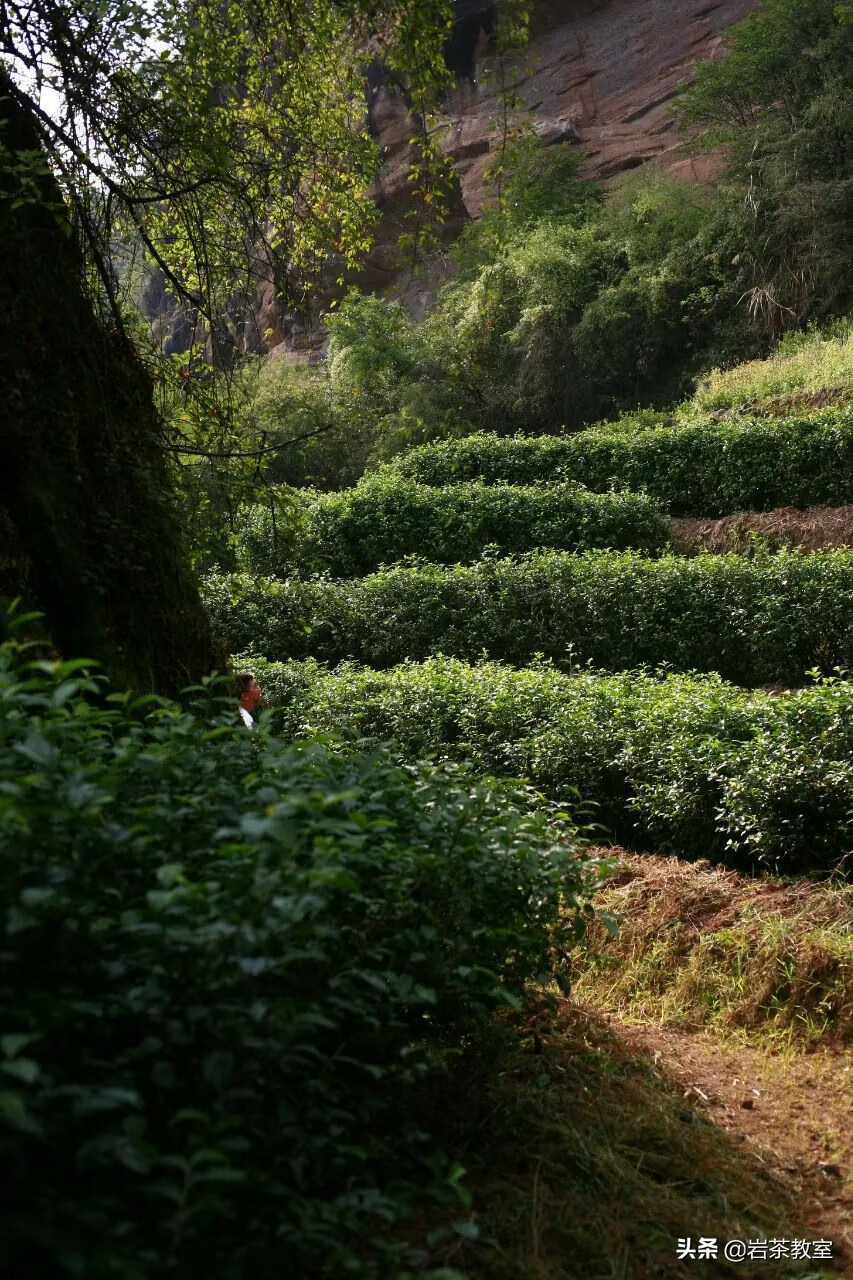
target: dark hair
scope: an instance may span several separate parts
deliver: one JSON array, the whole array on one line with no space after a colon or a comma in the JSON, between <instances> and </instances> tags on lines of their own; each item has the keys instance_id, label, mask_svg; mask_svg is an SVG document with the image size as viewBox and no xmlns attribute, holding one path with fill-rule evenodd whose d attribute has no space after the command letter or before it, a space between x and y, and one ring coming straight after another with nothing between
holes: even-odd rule
<instances>
[{"instance_id":1,"label":"dark hair","mask_svg":"<svg viewBox=\"0 0 853 1280\"><path fill-rule=\"evenodd\" d=\"M255 678L254 672L248 671L244 671L235 675L234 680L235 687L238 698L248 691L250 684Z\"/></svg>"}]
</instances>

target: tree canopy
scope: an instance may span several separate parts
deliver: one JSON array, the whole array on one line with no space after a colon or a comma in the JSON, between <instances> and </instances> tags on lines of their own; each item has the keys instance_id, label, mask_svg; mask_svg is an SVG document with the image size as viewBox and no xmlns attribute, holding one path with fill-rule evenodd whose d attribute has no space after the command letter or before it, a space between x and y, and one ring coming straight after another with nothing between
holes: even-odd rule
<instances>
[{"instance_id":1,"label":"tree canopy","mask_svg":"<svg viewBox=\"0 0 853 1280\"><path fill-rule=\"evenodd\" d=\"M451 11L448 0L257 0L211 4L204 0L0 0L0 220L9 270L0 334L0 398L8 412L3 441L14 458L0 485L0 529L4 530L0 596L20 595L45 612L50 635L64 652L101 659L118 681L139 688L174 689L221 663L186 563L186 535L177 518L168 455L187 447L183 433L164 431L131 339L142 336L132 305L136 255L159 268L174 295L198 322L197 339L227 337L228 317L260 278L276 279L280 262L304 272L331 254L352 262L366 246L373 211L368 187L381 157L368 129L364 69L378 57L407 88L416 115L425 122L446 77L442 49ZM228 456L234 446L227 420L210 394L199 410L212 426L202 438L209 457ZM413 188L430 177L431 136L424 122ZM207 379L172 369L205 392Z\"/></svg>"},{"instance_id":2,"label":"tree canopy","mask_svg":"<svg viewBox=\"0 0 853 1280\"><path fill-rule=\"evenodd\" d=\"M441 52L452 9L448 0L261 0L211 4L204 0L1 0L0 51L9 75L8 92L31 118L84 241L96 283L118 320L123 257L115 245L137 244L163 272L172 290L210 324L236 288L272 271L274 259L303 269L332 252L351 262L367 246L372 210L368 187L380 160L366 124L364 68L378 57L408 87L413 105L425 118L447 76Z\"/></svg>"}]
</instances>

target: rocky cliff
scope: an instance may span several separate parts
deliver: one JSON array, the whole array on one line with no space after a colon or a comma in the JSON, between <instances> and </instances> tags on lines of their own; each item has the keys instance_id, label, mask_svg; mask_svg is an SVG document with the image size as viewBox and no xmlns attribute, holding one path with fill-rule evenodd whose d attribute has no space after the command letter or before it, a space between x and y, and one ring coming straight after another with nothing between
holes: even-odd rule
<instances>
[{"instance_id":1,"label":"rocky cliff","mask_svg":"<svg viewBox=\"0 0 853 1280\"><path fill-rule=\"evenodd\" d=\"M669 107L680 85L689 80L695 61L715 55L725 30L756 7L757 0L538 0L533 7L530 42L516 70L518 93L543 144L575 143L586 152L588 174L606 179L660 156L671 170L703 177L702 167L681 152ZM472 57L468 65L457 63L458 86L449 109L453 120L447 143L459 171L464 201L469 214L476 215L482 198L482 178L495 137L494 126L498 111L492 30L493 6L469 0L463 20Z\"/></svg>"},{"instance_id":2,"label":"rocky cliff","mask_svg":"<svg viewBox=\"0 0 853 1280\"><path fill-rule=\"evenodd\" d=\"M457 25L446 51L457 82L446 108L449 121L442 140L459 178L459 198L451 208L450 235L458 233L459 219L479 215L485 192L484 176L501 138L501 91L517 96L516 122L527 119L543 145L576 145L585 152L585 174L607 180L653 159L670 173L703 180L714 168L711 158L685 155L669 107L680 86L689 81L695 62L716 55L725 30L757 7L757 0L534 0L529 44L513 65L500 65L495 42L495 5L484 0L456 0ZM377 194L385 225L377 243L389 244L388 225L406 208L411 126L402 96L393 86L379 83L370 88L370 121L384 152L385 163ZM391 271L384 286L406 287ZM381 288L382 250L376 268L376 286Z\"/></svg>"},{"instance_id":3,"label":"rocky cliff","mask_svg":"<svg viewBox=\"0 0 853 1280\"><path fill-rule=\"evenodd\" d=\"M479 215L485 192L485 173L501 138L502 102L508 87L517 99L516 121L527 120L544 146L580 146L586 155L585 173L608 181L651 160L673 174L703 180L713 172L713 159L684 153L669 108L679 86L689 80L696 61L715 56L725 31L755 8L759 0L533 0L529 43L515 61L500 60L495 39L495 5L487 0L455 0L456 26L447 44L447 58L455 78L441 139L458 176L444 233L448 242L457 236L466 219ZM380 69L372 69L367 84L369 125L383 152L383 166L375 194L381 213L375 246L355 282L363 289L401 297L415 314L424 309L443 270L439 260L430 274L414 273L395 248L412 197L408 178L413 127L403 93ZM235 324L234 338L245 351L277 348L308 356L322 348L323 332L298 310L281 306L271 285L262 288L244 320ZM147 303L148 316L156 317L173 349L180 349L182 334L170 312L168 298L153 280Z\"/></svg>"}]
</instances>

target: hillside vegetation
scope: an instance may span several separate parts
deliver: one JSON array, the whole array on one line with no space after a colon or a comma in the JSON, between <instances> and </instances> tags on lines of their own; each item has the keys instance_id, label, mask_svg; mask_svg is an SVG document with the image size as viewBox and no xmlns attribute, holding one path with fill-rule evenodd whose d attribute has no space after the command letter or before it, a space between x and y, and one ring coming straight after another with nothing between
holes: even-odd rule
<instances>
[{"instance_id":1,"label":"hillside vegetation","mask_svg":"<svg viewBox=\"0 0 853 1280\"><path fill-rule=\"evenodd\" d=\"M594 802L589 816L624 843L683 855L706 856L787 871L817 870L829 873L849 849L853 764L853 693L849 681L831 678L782 696L735 688L717 676L583 673L563 674L540 661L520 671L492 663L468 664L445 657L379 672L346 665L330 672L313 662L260 666L271 701L279 707L274 723L286 735L323 734L350 741L393 739L413 758L425 756L472 761L477 769L524 777L553 800L573 806L578 795Z\"/></svg>"},{"instance_id":2,"label":"hillside vegetation","mask_svg":"<svg viewBox=\"0 0 853 1280\"><path fill-rule=\"evenodd\" d=\"M700 381L692 401L693 412L728 411L748 412L752 404L761 412L773 412L783 406L790 415L792 410L819 404L848 403L853 389L853 334L845 324L839 324L837 336L818 337L813 334L793 333L784 338L770 359L742 363L725 370L716 369Z\"/></svg>"},{"instance_id":3,"label":"hillside vegetation","mask_svg":"<svg viewBox=\"0 0 853 1280\"><path fill-rule=\"evenodd\" d=\"M843 1267L847 1113L842 1114L853 847L853 548L813 541L802 550L749 536L725 553L684 546L680 521L779 520L779 509L850 511L853 465L850 366L848 5L832 0L766 0L678 100L681 129L724 166L712 189L677 186L641 172L605 199L569 145L546 148L509 118L492 203L453 248L453 269L431 312L417 322L392 301L350 293L333 312L323 367L229 358L261 265L274 281L352 259L367 246L368 180L380 158L363 120L364 67L380 49L423 124L410 177L420 236L444 186L428 117L451 80L440 55L449 13L442 0L217 6L81 0L67 21L38 0L0 14L0 112L27 119L30 147L0 145L0 209L26 248L33 190L43 196L36 223L88 255L39 283L80 300L91 351L62 366L60 418L99 399L97 351L119 349L149 408L98 434L97 415L47 467L8 468L0 531L36 531L3 565L33 605L30 568L49 569L60 591L42 616L0 599L0 1151L10 1188L0 1207L0 1273L93 1280L683 1280L695 1274L765 1278L772 1240L774 1275L821 1280ZM121 293L114 235L128 224L186 306L197 337L190 355L156 354ZM209 612L148 658L155 621L145 556L199 609L184 547L192 552ZM18 334L12 411L49 443L51 390ZM41 534L61 533L53 491L72 493L87 554L68 574L42 550ZM778 1158L738 1137L771 1112L754 1083L759 1044L780 1112ZM685 1076L669 1070L672 1041L650 1042L661 1027L726 1033L734 1060L697 1037ZM756 1247L743 1263L678 1256L699 1235ZM96 603L92 653L59 653L80 600ZM527 10L501 5L496 47L508 58ZM144 521L121 477L131 473L169 519ZM7 318L31 316L22 256ZM65 130L30 97L33 86L58 92ZM152 362L164 421L154 413L140 359ZM206 673L219 644L241 678ZM116 479L108 500L85 482L93 474ZM726 1124L714 1106L739 1081Z\"/></svg>"},{"instance_id":4,"label":"hillside vegetation","mask_svg":"<svg viewBox=\"0 0 853 1280\"><path fill-rule=\"evenodd\" d=\"M725 1215L795 1218L805 1205L836 1203L822 1188L844 1141L829 1102L843 1065L807 1070L796 1048L843 1046L850 1036L849 891L843 886L853 852L853 565L846 531L853 499L853 425L847 332L806 335L768 359L710 374L690 400L667 412L641 411L564 436L476 434L417 446L341 493L302 495L304 520L288 547L260 507L238 530L234 544L243 572L213 572L204 583L210 614L266 690L269 729L287 738L316 737L345 753L390 740L405 758L468 763L476 773L510 776L532 786L543 810L567 810L616 862L571 962L572 1002L565 1001L565 972L508 1024L497 1052L500 1074L476 1065L469 1083L489 1118L460 1124L481 1209L475 1221L496 1245L461 1244L437 1233L439 1257L484 1280L574 1276L568 1257L596 1276L630 1256L625 1276L685 1275L668 1256L683 1213L724 1235L714 1197L724 1185ZM715 1106L730 1078L734 1116L742 1115L743 1072L766 1093L816 1091L825 1137L821 1167L774 1172L770 1204L753 1160L734 1158L726 1132L689 1108ZM735 1038L730 1049L693 1045L690 1072L672 1094L662 1089L659 1040L652 1031L635 1057L622 1020ZM840 1174L833 1230L842 1270L845 1197ZM725 553L700 531L718 525L735 541ZM750 1041L767 1045L767 1084L749 1053ZM786 545L800 528L811 530L808 552Z\"/></svg>"},{"instance_id":5,"label":"hillside vegetation","mask_svg":"<svg viewBox=\"0 0 853 1280\"><path fill-rule=\"evenodd\" d=\"M823 1046L849 1036L849 893L836 885L849 874L853 810L853 555L846 532L853 499L853 370L847 324L807 325L846 306L838 209L847 169L817 157L783 213L774 196L793 136L764 95L762 146L751 131L752 161L736 137L725 199L676 191L644 178L604 204L566 156L543 162L522 145L515 155L519 202L489 212L456 249L457 275L428 319L416 325L391 302L351 295L332 318L326 370L264 366L247 402L256 431L312 435L273 454L269 493L238 513L203 587L210 618L266 690L266 732L318 740L345 757L388 741L399 756L521 781L541 813L566 813L619 862L571 959L571 983L588 1007L569 1005L565 955L488 1052L489 1063L463 1056L465 1119L447 1101L482 1208L433 1230L433 1258L476 1278L689 1274L669 1254L685 1216L722 1236L743 1219L759 1219L758 1239L781 1210L793 1222L822 1175L790 1186L783 1171L768 1185L678 1093L659 1091L657 1070L616 1043L595 1009L687 1028L744 1029L772 1044ZM830 145L835 126L804 99L792 108L797 145ZM803 233L807 206L822 182L826 255L817 263ZM743 219L743 179L764 184L753 218ZM738 905L725 898L728 869L738 869ZM794 6L776 0L770 14L799 22ZM827 5L810 5L819 28Z\"/></svg>"},{"instance_id":6,"label":"hillside vegetation","mask_svg":"<svg viewBox=\"0 0 853 1280\"><path fill-rule=\"evenodd\" d=\"M278 728L289 735L332 734L339 740L393 739L412 757L428 754L474 762L477 768L526 778L556 801L582 795L599 822L625 844L792 870L833 868L851 848L850 684L844 672L853 665L853 552L768 548L746 540L737 553L687 556L668 549L666 510L702 509L703 489L713 510L728 512L763 491L769 504L802 502L804 490L853 500L853 421L849 404L766 419L760 395L839 393L846 385L849 338L815 335L766 361L711 377L692 400L667 417L640 415L564 437L478 436L420 446L349 491L310 498L294 566L259 513L241 536L241 556L268 576L213 573L204 585L208 608L233 649L256 655ZM576 483L607 450L595 494ZM312 569L311 548L322 575L297 577L293 567ZM566 542L566 512L573 518L571 550L554 550ZM416 550L426 563L390 563ZM708 417L708 397L731 402ZM525 543L538 548L521 556L507 553ZM618 466L622 490L606 488Z\"/></svg>"}]
</instances>

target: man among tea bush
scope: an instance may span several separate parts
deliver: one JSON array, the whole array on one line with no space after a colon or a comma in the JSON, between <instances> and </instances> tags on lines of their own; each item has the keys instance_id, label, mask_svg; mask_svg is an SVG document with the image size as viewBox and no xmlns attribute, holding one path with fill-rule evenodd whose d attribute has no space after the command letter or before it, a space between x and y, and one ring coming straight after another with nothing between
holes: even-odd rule
<instances>
[{"instance_id":1,"label":"man among tea bush","mask_svg":"<svg viewBox=\"0 0 853 1280\"><path fill-rule=\"evenodd\" d=\"M261 700L263 695L262 691L256 680L253 672L246 671L237 674L235 678L235 684L239 705L238 709L241 718L246 727L253 729L255 722L253 714Z\"/></svg>"}]
</instances>

